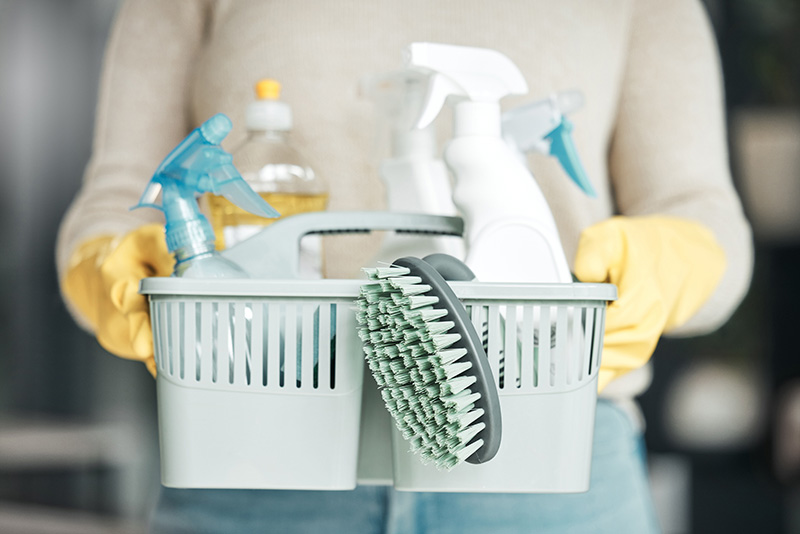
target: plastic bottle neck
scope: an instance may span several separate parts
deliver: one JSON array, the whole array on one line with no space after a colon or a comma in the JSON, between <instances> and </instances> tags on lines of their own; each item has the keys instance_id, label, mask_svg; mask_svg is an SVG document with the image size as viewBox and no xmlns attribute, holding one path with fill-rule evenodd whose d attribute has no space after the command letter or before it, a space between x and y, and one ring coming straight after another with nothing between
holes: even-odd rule
<instances>
[{"instance_id":1,"label":"plastic bottle neck","mask_svg":"<svg viewBox=\"0 0 800 534\"><path fill-rule=\"evenodd\" d=\"M501 137L501 112L499 102L483 102L463 101L456 104L454 108L454 124L453 137L468 136L478 136Z\"/></svg>"},{"instance_id":2,"label":"plastic bottle neck","mask_svg":"<svg viewBox=\"0 0 800 534\"><path fill-rule=\"evenodd\" d=\"M419 157L427 159L435 158L436 152L436 144L435 133L432 127L421 129L417 129L397 128L392 131L392 157Z\"/></svg>"},{"instance_id":3,"label":"plastic bottle neck","mask_svg":"<svg viewBox=\"0 0 800 534\"><path fill-rule=\"evenodd\" d=\"M288 142L289 130L272 130L254 129L249 131L248 138L252 140L280 142Z\"/></svg>"},{"instance_id":4,"label":"plastic bottle neck","mask_svg":"<svg viewBox=\"0 0 800 534\"><path fill-rule=\"evenodd\" d=\"M194 243L190 243L176 249L173 253L176 260L176 266L190 261L191 260L198 259L215 254L216 252L215 246L213 241L206 241L208 242Z\"/></svg>"}]
</instances>

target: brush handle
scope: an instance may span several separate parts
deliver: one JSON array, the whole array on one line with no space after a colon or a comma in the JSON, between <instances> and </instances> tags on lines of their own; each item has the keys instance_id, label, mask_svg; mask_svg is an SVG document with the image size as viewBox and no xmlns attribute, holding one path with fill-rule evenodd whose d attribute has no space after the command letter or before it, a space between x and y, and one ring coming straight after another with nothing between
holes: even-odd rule
<instances>
[{"instance_id":1,"label":"brush handle","mask_svg":"<svg viewBox=\"0 0 800 534\"><path fill-rule=\"evenodd\" d=\"M447 281L473 281L476 277L472 270L462 261L448 254L440 253L434 253L424 257L422 260L429 264Z\"/></svg>"}]
</instances>

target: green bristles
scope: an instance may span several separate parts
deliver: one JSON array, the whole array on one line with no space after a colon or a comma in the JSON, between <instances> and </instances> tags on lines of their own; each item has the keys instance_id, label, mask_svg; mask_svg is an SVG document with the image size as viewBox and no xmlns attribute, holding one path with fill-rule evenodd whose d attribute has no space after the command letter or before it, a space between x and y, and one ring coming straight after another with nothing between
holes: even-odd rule
<instances>
[{"instance_id":1,"label":"green bristles","mask_svg":"<svg viewBox=\"0 0 800 534\"><path fill-rule=\"evenodd\" d=\"M448 311L435 308L439 301L436 296L427 294L431 289L419 276L411 276L408 268L392 266L363 270L371 280L362 285L357 304L356 316L368 366L380 389L382 397L400 432L424 461L445 470L452 469L479 449L484 442L476 437L485 426L480 420L484 413L482 409L475 408L475 402L481 396L470 389L477 379L468 373L473 365L468 361L460 361L467 353L466 349L453 346L461 340L461 334L453 332L454 323L445 319Z\"/></svg>"}]
</instances>

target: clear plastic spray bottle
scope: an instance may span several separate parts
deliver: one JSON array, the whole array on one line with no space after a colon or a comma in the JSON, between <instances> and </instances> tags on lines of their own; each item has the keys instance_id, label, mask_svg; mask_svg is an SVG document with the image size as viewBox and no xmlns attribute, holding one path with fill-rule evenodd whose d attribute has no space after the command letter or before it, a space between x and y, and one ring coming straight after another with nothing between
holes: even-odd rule
<instances>
[{"instance_id":1,"label":"clear plastic spray bottle","mask_svg":"<svg viewBox=\"0 0 800 534\"><path fill-rule=\"evenodd\" d=\"M192 131L160 164L138 203L134 208L149 207L161 210L165 217L165 233L168 250L174 254L176 261L173 276L189 278L248 278L246 272L233 262L219 254L214 246L215 238L214 233L206 217L200 212L197 202L197 196L206 192L223 196L243 210L259 217L275 218L280 214L250 189L233 164L231 155L222 149L219 144L232 128L231 121L224 114L217 114ZM157 203L160 194L161 202Z\"/></svg>"},{"instance_id":2,"label":"clear plastic spray bottle","mask_svg":"<svg viewBox=\"0 0 800 534\"><path fill-rule=\"evenodd\" d=\"M415 128L415 120L421 111L424 100L427 76L408 69L383 73L366 76L361 79L359 87L361 95L371 100L375 106L379 133L378 138L385 137L384 143L388 145L388 155L380 161L379 172L386 189L387 207L391 212L416 213L450 216L458 215L452 200L452 188L447 168L438 153L435 127ZM376 262L389 262L405 256L423 257L433 253L445 253L460 259L464 258L464 246L462 238L453 236L430 236L401 233L387 233L375 258Z\"/></svg>"},{"instance_id":3,"label":"clear plastic spray bottle","mask_svg":"<svg viewBox=\"0 0 800 534\"><path fill-rule=\"evenodd\" d=\"M219 145L232 128L231 120L223 114L216 114L195 129L169 153L156 170L138 203L134 208L149 207L161 210L165 217L165 234L168 250L173 253L176 261L173 276L187 278L249 278L248 274L234 262L223 256L216 250L214 233L207 219L200 211L197 201L197 196L207 193L222 195L240 208L257 216L275 218L280 214L253 191L242 178L232 161L232 156ZM246 356L249 361L250 333L252 329L252 312L246 314L244 324L230 316L228 344L229 354L233 354L233 340L236 331L244 330ZM202 343L196 343L197 361L203 360Z\"/></svg>"}]
</instances>

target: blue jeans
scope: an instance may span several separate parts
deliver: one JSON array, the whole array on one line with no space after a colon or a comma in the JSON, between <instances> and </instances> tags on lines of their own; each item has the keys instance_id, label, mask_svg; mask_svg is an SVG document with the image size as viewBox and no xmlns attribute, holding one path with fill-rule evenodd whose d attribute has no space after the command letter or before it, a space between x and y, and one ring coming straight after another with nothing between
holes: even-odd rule
<instances>
[{"instance_id":1,"label":"blue jeans","mask_svg":"<svg viewBox=\"0 0 800 534\"><path fill-rule=\"evenodd\" d=\"M151 526L153 533L190 533L194 534L251 533L312 534L316 533L403 534L537 533L568 534L576 533L651 534L659 531L648 485L643 440L626 415L607 401L599 400L597 409L590 491L579 494L501 494L400 492L385 486L360 486L352 491L214 490L190 490L163 488Z\"/></svg>"}]
</instances>

